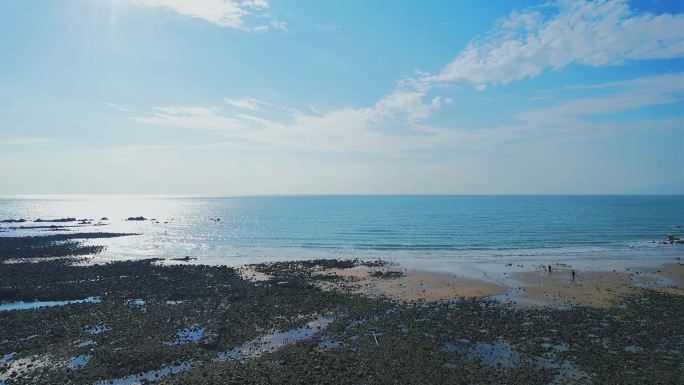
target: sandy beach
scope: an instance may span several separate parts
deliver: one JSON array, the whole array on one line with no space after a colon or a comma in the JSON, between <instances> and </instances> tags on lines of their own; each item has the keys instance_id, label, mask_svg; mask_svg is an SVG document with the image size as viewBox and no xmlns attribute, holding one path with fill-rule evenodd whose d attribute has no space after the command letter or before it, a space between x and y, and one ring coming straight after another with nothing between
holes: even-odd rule
<instances>
[{"instance_id":1,"label":"sandy beach","mask_svg":"<svg viewBox=\"0 0 684 385\"><path fill-rule=\"evenodd\" d=\"M494 271L483 271L482 275L491 279L478 279L468 275L402 268L398 266L367 267L361 266L345 269L333 268L316 270L313 274L320 277L332 276L340 279L328 281L322 280L317 284L325 290L351 292L374 298L382 298L407 302L435 302L461 298L478 298L487 297L522 306L565 306L580 305L599 308L613 306L622 298L646 288L658 291L682 295L684 288L684 265L679 263L666 263L656 267L626 268L622 271L585 270L573 269L566 264L555 263L552 267L552 273L548 272L548 265L531 265L527 271L501 272L507 265ZM254 281L266 281L273 277L245 266L242 270L244 278ZM502 275L496 281L490 278L498 274Z\"/></svg>"}]
</instances>

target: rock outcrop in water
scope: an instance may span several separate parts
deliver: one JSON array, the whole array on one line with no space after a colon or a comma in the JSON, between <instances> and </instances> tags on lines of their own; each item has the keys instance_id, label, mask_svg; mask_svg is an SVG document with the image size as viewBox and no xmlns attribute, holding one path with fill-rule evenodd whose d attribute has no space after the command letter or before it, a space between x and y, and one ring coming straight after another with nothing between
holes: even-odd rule
<instances>
[{"instance_id":1,"label":"rock outcrop in water","mask_svg":"<svg viewBox=\"0 0 684 385\"><path fill-rule=\"evenodd\" d=\"M24 219L6 219L4 220L0 220L0 223L23 223L27 221Z\"/></svg>"},{"instance_id":2,"label":"rock outcrop in water","mask_svg":"<svg viewBox=\"0 0 684 385\"><path fill-rule=\"evenodd\" d=\"M680 239L681 238L677 235L673 234L669 234L664 240L662 243L667 244L684 244L684 240Z\"/></svg>"},{"instance_id":3,"label":"rock outcrop in water","mask_svg":"<svg viewBox=\"0 0 684 385\"><path fill-rule=\"evenodd\" d=\"M71 217L66 218L48 219L43 219L39 218L34 221L35 222L39 223L46 222L53 223L72 222L76 222L77 220L78 219Z\"/></svg>"},{"instance_id":4,"label":"rock outcrop in water","mask_svg":"<svg viewBox=\"0 0 684 385\"><path fill-rule=\"evenodd\" d=\"M187 262L193 260L197 260L197 257L196 257L184 256L186 257L171 258L171 260L178 261L183 261Z\"/></svg>"},{"instance_id":5,"label":"rock outcrop in water","mask_svg":"<svg viewBox=\"0 0 684 385\"><path fill-rule=\"evenodd\" d=\"M130 221L144 221L148 220L144 217L142 216L139 216L135 217L129 217L125 220Z\"/></svg>"}]
</instances>

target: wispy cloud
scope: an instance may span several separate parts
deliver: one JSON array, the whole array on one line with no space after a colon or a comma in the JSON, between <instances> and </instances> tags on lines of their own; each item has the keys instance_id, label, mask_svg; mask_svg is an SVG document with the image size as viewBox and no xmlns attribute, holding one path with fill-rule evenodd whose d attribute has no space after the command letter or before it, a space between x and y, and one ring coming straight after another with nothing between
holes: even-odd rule
<instances>
[{"instance_id":1,"label":"wispy cloud","mask_svg":"<svg viewBox=\"0 0 684 385\"><path fill-rule=\"evenodd\" d=\"M110 102L106 102L103 104L110 108L115 109L122 112L132 112L133 110L129 108L121 106L115 103Z\"/></svg>"},{"instance_id":2,"label":"wispy cloud","mask_svg":"<svg viewBox=\"0 0 684 385\"><path fill-rule=\"evenodd\" d=\"M445 141L446 130L422 127L413 123L425 119L442 104L441 99L435 97L428 103L421 102L426 91L425 84L406 82L402 83L392 92L382 98L373 106L362 108L343 108L321 113L306 113L284 106L277 106L251 98L225 100L231 104L251 112L228 115L213 107L159 107L150 115L133 117L137 121L150 124L197 129L210 130L224 136L260 144L317 150L393 154L427 148ZM258 115L260 108L267 105L289 114L280 120Z\"/></svg>"},{"instance_id":3,"label":"wispy cloud","mask_svg":"<svg viewBox=\"0 0 684 385\"><path fill-rule=\"evenodd\" d=\"M277 29L287 31L287 25L283 22L276 19L269 12L270 7L267 0L128 0L133 3L142 6L166 8L181 15L198 18L222 27L245 30L260 31L271 29Z\"/></svg>"},{"instance_id":4,"label":"wispy cloud","mask_svg":"<svg viewBox=\"0 0 684 385\"><path fill-rule=\"evenodd\" d=\"M472 41L438 74L432 78L436 81L452 81L463 80L473 83L481 89L490 84L505 84L513 81L536 76L548 69L558 70L574 63L596 66L614 65L633 60L642 60L672 58L684 55L684 14L663 14L637 13L631 9L626 0L602 0L596 1L562 0L544 6L520 12L514 12L502 20L482 39Z\"/></svg>"},{"instance_id":5,"label":"wispy cloud","mask_svg":"<svg viewBox=\"0 0 684 385\"><path fill-rule=\"evenodd\" d=\"M225 102L232 106L244 109L255 111L260 111L265 107L271 105L271 103L266 102L262 100L252 97L245 97L243 98L224 98Z\"/></svg>"},{"instance_id":6,"label":"wispy cloud","mask_svg":"<svg viewBox=\"0 0 684 385\"><path fill-rule=\"evenodd\" d=\"M220 142L185 144L135 144L109 147L105 148L93 149L92 151L99 153L137 152L162 151L189 150L231 150L235 151L244 150L256 149L261 147L250 145L245 145L245 143L241 143L228 141L222 141Z\"/></svg>"},{"instance_id":7,"label":"wispy cloud","mask_svg":"<svg viewBox=\"0 0 684 385\"><path fill-rule=\"evenodd\" d=\"M580 98L549 107L531 111L518 115L528 121L548 124L562 119L611 114L643 107L673 103L681 99L684 94L684 73L676 73L643 77L617 82L609 82L592 85L592 88L608 91L607 95Z\"/></svg>"},{"instance_id":8,"label":"wispy cloud","mask_svg":"<svg viewBox=\"0 0 684 385\"><path fill-rule=\"evenodd\" d=\"M238 132L246 129L242 121L240 120L219 115L216 108L210 107L184 106L182 107L160 107L155 109L156 111L150 115L134 117L131 119L144 123L185 128L208 130L226 132L224 131Z\"/></svg>"},{"instance_id":9,"label":"wispy cloud","mask_svg":"<svg viewBox=\"0 0 684 385\"><path fill-rule=\"evenodd\" d=\"M660 126L673 128L684 127L684 120L681 116L676 118L670 117L628 122L605 119L591 119L598 116L605 116L650 106L681 102L684 92L684 73L678 73L643 77L619 82L609 82L592 86L607 92L599 96L591 96L569 100L546 107L518 113L513 118L513 123L474 131L454 129L452 133L457 143L465 145L491 145L505 143L527 141L561 135L595 133L601 130L615 130L636 128L647 129Z\"/></svg>"},{"instance_id":10,"label":"wispy cloud","mask_svg":"<svg viewBox=\"0 0 684 385\"><path fill-rule=\"evenodd\" d=\"M593 120L593 116L605 116L644 107L679 102L684 94L684 73L678 73L637 78L625 81L593 85L601 90L601 95L569 100L543 108L526 111L512 116L512 123L469 131L458 127L434 127L423 122L442 102L437 97L427 104L422 103L424 95L420 85L411 84L408 88L399 88L368 108L343 108L320 114L295 114L282 121L252 114L227 114L216 108L202 107L158 107L151 115L135 117L137 121L157 125L213 131L221 136L254 144L325 151L357 152L390 155L414 153L439 147L477 147L530 141L562 135L589 134L603 130L656 127L660 124L669 127L682 123L680 119L667 118L629 123L607 120Z\"/></svg>"},{"instance_id":11,"label":"wispy cloud","mask_svg":"<svg viewBox=\"0 0 684 385\"><path fill-rule=\"evenodd\" d=\"M11 147L20 146L33 145L49 143L52 140L48 138L36 137L32 137L30 138L19 138L3 140L0 140L0 147Z\"/></svg>"},{"instance_id":12,"label":"wispy cloud","mask_svg":"<svg viewBox=\"0 0 684 385\"><path fill-rule=\"evenodd\" d=\"M136 121L153 124L215 131L224 136L260 144L328 151L350 151L368 153L397 154L425 149L448 141L449 130L424 127L417 123L428 118L444 104L450 104L451 100L435 96L427 102L423 101L431 85L424 80L407 79L400 82L393 91L380 98L373 106L358 108L341 108L326 112L306 113L294 108L278 105L251 97L224 99L228 104L250 112L227 115L214 107L185 106L181 107L157 107L152 115L133 117ZM286 118L278 120L265 116L259 116L266 108L286 113Z\"/></svg>"}]
</instances>

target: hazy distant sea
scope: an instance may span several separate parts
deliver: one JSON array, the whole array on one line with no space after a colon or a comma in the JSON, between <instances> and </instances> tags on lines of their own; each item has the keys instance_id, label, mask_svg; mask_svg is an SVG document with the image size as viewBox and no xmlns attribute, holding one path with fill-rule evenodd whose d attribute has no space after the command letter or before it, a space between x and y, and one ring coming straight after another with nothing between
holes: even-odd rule
<instances>
[{"instance_id":1,"label":"hazy distant sea","mask_svg":"<svg viewBox=\"0 0 684 385\"><path fill-rule=\"evenodd\" d=\"M580 257L625 256L684 256L684 247L657 243L669 233L684 234L684 209L684 196L298 196L207 198L127 196L123 197L106 196L57 197L16 197L0 199L0 219L26 219L72 217L98 220L108 216L107 226L70 229L74 231L113 231L136 232L142 235L105 241L109 248L105 255L114 258L199 256L209 261L234 264L269 258L355 257L470 258ZM6 230L11 224L2 224L1 236L54 234L43 230ZM125 220L128 216L142 216L160 221L129 222Z\"/></svg>"}]
</instances>

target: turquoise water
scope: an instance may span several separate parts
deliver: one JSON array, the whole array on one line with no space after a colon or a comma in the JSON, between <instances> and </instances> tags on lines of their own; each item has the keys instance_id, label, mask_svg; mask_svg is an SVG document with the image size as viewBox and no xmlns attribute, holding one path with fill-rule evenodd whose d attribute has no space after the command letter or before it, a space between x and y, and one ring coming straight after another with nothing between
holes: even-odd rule
<instances>
[{"instance_id":1,"label":"turquoise water","mask_svg":"<svg viewBox=\"0 0 684 385\"><path fill-rule=\"evenodd\" d=\"M3 223L0 236L35 234L54 234L43 229L8 230L11 226L60 225L79 225L75 223L32 223L37 218L48 219L70 217L93 219L97 222L104 216L106 226L83 228L88 231L119 231L140 232L140 236L108 240L108 255L177 257L186 255L217 258L405 255L455 258L469 256L559 255L621 253L649 253L684 254L683 247L654 243L670 233L684 234L684 229L676 227L684 224L684 196L293 196L284 197L188 198L154 197L82 197L0 200L0 220L26 218L26 223ZM126 217L141 216L159 221L128 222ZM73 232L84 229L68 228Z\"/></svg>"}]
</instances>

